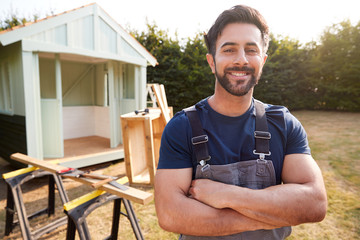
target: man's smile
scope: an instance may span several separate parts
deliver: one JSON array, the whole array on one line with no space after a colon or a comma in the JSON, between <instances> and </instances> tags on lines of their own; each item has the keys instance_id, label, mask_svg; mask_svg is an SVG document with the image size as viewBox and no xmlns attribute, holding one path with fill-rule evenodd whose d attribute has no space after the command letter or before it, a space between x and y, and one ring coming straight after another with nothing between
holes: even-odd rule
<instances>
[{"instance_id":1,"label":"man's smile","mask_svg":"<svg viewBox=\"0 0 360 240\"><path fill-rule=\"evenodd\" d=\"M248 74L245 72L233 72L229 74L239 77L245 76Z\"/></svg>"}]
</instances>

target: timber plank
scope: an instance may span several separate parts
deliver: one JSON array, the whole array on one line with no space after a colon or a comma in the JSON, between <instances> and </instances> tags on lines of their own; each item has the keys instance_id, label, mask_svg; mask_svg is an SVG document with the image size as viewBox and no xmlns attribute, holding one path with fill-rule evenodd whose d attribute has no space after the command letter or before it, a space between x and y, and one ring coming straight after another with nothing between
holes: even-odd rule
<instances>
[{"instance_id":1,"label":"timber plank","mask_svg":"<svg viewBox=\"0 0 360 240\"><path fill-rule=\"evenodd\" d=\"M144 205L149 203L153 198L153 194L146 192L130 187L126 190L121 190L108 184L104 184L103 186L99 187L99 189L129 200ZM29 165L35 166L52 173L56 173L59 171L67 169L67 167L62 166L54 164L41 160L19 153L15 153L11 155L11 158L22 163ZM73 177L67 176L63 176L90 186L95 183L99 181L94 179Z\"/></svg>"},{"instance_id":2,"label":"timber plank","mask_svg":"<svg viewBox=\"0 0 360 240\"><path fill-rule=\"evenodd\" d=\"M164 104L160 88L158 84L153 84L152 87L153 90L157 99L157 101L160 107L162 114L162 116L166 124L168 123L170 119L170 115L168 111L168 109L166 109Z\"/></svg>"}]
</instances>

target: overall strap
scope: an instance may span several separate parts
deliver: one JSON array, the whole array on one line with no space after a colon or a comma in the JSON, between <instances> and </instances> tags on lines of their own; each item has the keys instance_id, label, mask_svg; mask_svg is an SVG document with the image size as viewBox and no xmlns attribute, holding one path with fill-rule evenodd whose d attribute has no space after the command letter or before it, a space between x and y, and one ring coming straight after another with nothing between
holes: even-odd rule
<instances>
[{"instance_id":1,"label":"overall strap","mask_svg":"<svg viewBox=\"0 0 360 240\"><path fill-rule=\"evenodd\" d=\"M196 105L186 108L184 111L189 120L191 126L192 132L192 139L191 139L193 146L197 162L198 163L203 166L206 164L206 161L210 160L211 156L209 155L208 148L208 137L204 131L198 114L196 109ZM255 149L252 153L259 155L259 158L263 160L265 156L271 154L269 145L269 141L271 137L268 127L265 110L264 104L257 100L255 100L255 104L256 118L254 135L255 139Z\"/></svg>"},{"instance_id":2,"label":"overall strap","mask_svg":"<svg viewBox=\"0 0 360 240\"><path fill-rule=\"evenodd\" d=\"M198 163L203 166L206 164L206 161L210 160L210 156L208 152L208 137L204 131L198 114L196 109L196 105L188 108L184 109L185 113L189 120L191 126L192 132L192 139L191 139L193 146L197 162Z\"/></svg>"},{"instance_id":3,"label":"overall strap","mask_svg":"<svg viewBox=\"0 0 360 240\"><path fill-rule=\"evenodd\" d=\"M254 154L258 154L260 157L260 159L265 159L265 155L269 155L271 154L269 144L269 140L271 139L271 135L269 131L268 130L268 126L267 122L265 109L264 104L257 100L255 100L256 119L254 136L255 138L255 147Z\"/></svg>"}]
</instances>

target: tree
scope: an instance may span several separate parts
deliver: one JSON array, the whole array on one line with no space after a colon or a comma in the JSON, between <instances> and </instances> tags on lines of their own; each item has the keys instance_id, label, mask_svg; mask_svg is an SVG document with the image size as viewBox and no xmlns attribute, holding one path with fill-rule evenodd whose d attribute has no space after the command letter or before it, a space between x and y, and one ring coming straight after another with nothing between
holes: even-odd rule
<instances>
[{"instance_id":1,"label":"tree","mask_svg":"<svg viewBox=\"0 0 360 240\"><path fill-rule=\"evenodd\" d=\"M264 67L262 76L258 84L255 88L254 97L268 103L284 105L291 109L314 109L360 111L360 23L353 27L348 20L330 27L324 31L320 44L313 42L302 45L296 40L279 36L271 36L267 62ZM156 25L147 24L149 32L134 33L135 37L158 59L159 65L154 68L149 67L147 75L148 81L164 84L167 92L169 105L173 106L175 111L191 105L213 93L214 85L214 77L206 61L206 56L207 51L201 35L197 34L194 38L188 38L186 43L182 46L177 39L173 41L165 31L158 30Z\"/></svg>"},{"instance_id":2,"label":"tree","mask_svg":"<svg viewBox=\"0 0 360 240\"><path fill-rule=\"evenodd\" d=\"M312 94L313 88L310 83L310 71L311 54L314 50L309 46L302 46L298 41L285 37L278 40L272 35L269 45L267 61L263 69L263 73L258 85L255 88L254 97L273 104L279 104L284 105L292 109L302 109L310 106L309 105L305 98Z\"/></svg>"},{"instance_id":3,"label":"tree","mask_svg":"<svg viewBox=\"0 0 360 240\"><path fill-rule=\"evenodd\" d=\"M321 43L317 50L316 60L318 64L316 75L318 82L319 95L321 106L318 108L356 111L360 111L360 21L357 25L353 26L349 20L347 20L336 24L335 24L325 30L321 38Z\"/></svg>"},{"instance_id":4,"label":"tree","mask_svg":"<svg viewBox=\"0 0 360 240\"><path fill-rule=\"evenodd\" d=\"M11 11L4 19L0 19L0 31L13 28L13 27L23 25L27 23L28 22L36 21L39 17L39 15L38 14L34 14L32 18L21 17L16 11Z\"/></svg>"},{"instance_id":5,"label":"tree","mask_svg":"<svg viewBox=\"0 0 360 240\"><path fill-rule=\"evenodd\" d=\"M147 32L143 32L131 31L135 38L149 51L157 58L159 64L154 68L148 66L147 73L147 78L149 83L159 83L165 85L169 105L174 107L175 112L193 104L210 94L213 90L214 77L212 75L210 69L207 65L206 58L206 48L204 43L199 34L192 39L188 38L185 46L181 46L178 40L172 40L166 31L159 30L156 24L151 24L147 23Z\"/></svg>"}]
</instances>

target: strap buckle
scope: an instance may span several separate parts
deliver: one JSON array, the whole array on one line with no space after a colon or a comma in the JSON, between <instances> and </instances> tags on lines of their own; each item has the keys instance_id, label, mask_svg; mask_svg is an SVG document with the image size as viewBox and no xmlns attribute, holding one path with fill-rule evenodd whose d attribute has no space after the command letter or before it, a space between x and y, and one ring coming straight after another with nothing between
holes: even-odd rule
<instances>
[{"instance_id":1,"label":"strap buckle","mask_svg":"<svg viewBox=\"0 0 360 240\"><path fill-rule=\"evenodd\" d=\"M204 143L208 142L208 136L206 135L201 135L199 136L193 137L191 140L193 145L201 144Z\"/></svg>"},{"instance_id":2,"label":"strap buckle","mask_svg":"<svg viewBox=\"0 0 360 240\"><path fill-rule=\"evenodd\" d=\"M211 156L210 156L207 158L199 161L199 163L201 166L205 166L206 162L210 160L211 158Z\"/></svg>"},{"instance_id":3,"label":"strap buckle","mask_svg":"<svg viewBox=\"0 0 360 240\"><path fill-rule=\"evenodd\" d=\"M265 156L270 156L271 154L270 150L269 153L259 153L255 151L257 150L253 150L253 154L258 155L259 155L259 159L261 160L265 160Z\"/></svg>"},{"instance_id":4,"label":"strap buckle","mask_svg":"<svg viewBox=\"0 0 360 240\"><path fill-rule=\"evenodd\" d=\"M271 138L271 134L270 132L260 131L254 131L254 137L257 138L261 139L270 140Z\"/></svg>"}]
</instances>

